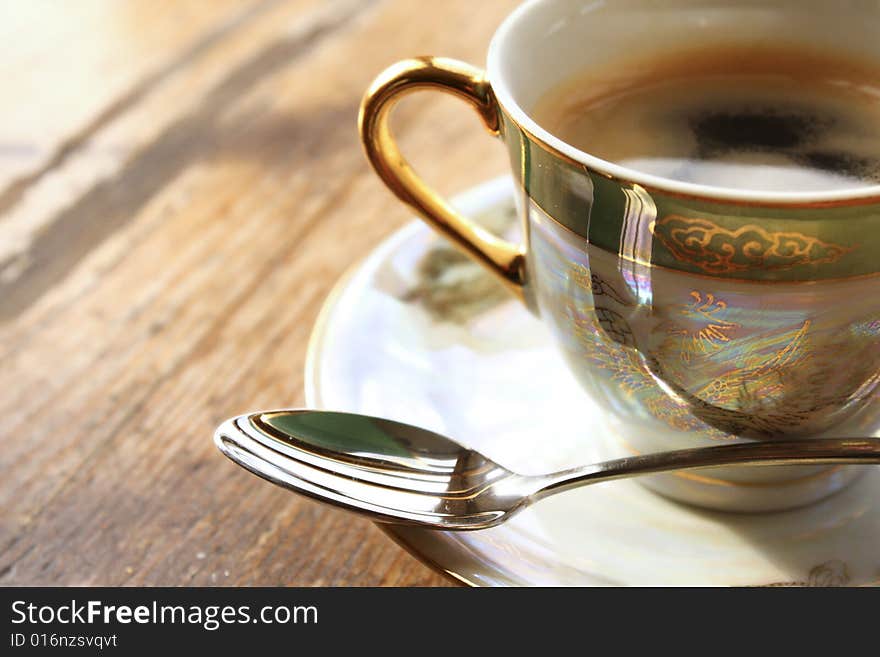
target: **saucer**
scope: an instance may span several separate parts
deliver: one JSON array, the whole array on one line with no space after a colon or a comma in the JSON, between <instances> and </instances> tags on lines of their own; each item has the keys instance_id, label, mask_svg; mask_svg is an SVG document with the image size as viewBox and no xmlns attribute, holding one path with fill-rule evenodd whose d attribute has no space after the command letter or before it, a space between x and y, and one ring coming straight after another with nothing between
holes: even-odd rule
<instances>
[{"instance_id":1,"label":"saucer","mask_svg":"<svg viewBox=\"0 0 880 657\"><path fill-rule=\"evenodd\" d=\"M602 432L609 431L602 408L572 378L543 325L492 278L417 221L392 235L340 281L323 308L312 335L306 369L306 400L310 407L382 416L442 433L476 449L507 468L527 474L539 474L610 458ZM537 503L498 527L472 532L448 532L385 524L378 525L423 562L466 584L552 586L877 585L880 581L880 469L873 466L854 485L815 505L780 513L742 514L706 511L677 503L649 491L634 480L615 481L566 492ZM517 218L511 181L506 176L482 185L455 199L453 204L495 232L516 233Z\"/></svg>"}]
</instances>

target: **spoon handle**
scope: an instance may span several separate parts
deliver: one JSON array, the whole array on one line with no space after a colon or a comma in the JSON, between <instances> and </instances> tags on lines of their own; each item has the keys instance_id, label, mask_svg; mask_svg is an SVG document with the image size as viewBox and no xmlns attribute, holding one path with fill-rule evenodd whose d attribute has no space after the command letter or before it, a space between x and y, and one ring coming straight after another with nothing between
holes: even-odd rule
<instances>
[{"instance_id":1,"label":"spoon handle","mask_svg":"<svg viewBox=\"0 0 880 657\"><path fill-rule=\"evenodd\" d=\"M835 438L831 439L783 440L708 447L662 452L617 459L575 468L535 478L537 492L532 494L531 500L535 501L552 494L586 485L641 475L688 469L735 466L854 464L880 463L880 439L866 439Z\"/></svg>"}]
</instances>

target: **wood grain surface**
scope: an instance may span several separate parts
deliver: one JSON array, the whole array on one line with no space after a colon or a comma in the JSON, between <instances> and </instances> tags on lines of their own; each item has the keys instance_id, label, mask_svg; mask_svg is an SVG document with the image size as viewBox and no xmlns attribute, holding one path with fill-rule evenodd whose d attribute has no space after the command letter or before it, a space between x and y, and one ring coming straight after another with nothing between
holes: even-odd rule
<instances>
[{"instance_id":1,"label":"wood grain surface","mask_svg":"<svg viewBox=\"0 0 880 657\"><path fill-rule=\"evenodd\" d=\"M324 298L343 271L411 217L367 167L355 129L359 99L374 75L397 59L420 54L446 55L482 64L491 34L515 0L203 0L31 1L5 4L1 29L5 56L0 63L6 99L0 107L0 504L0 585L444 585L448 581L405 553L369 522L292 495L243 471L220 455L210 439L215 426L228 416L256 409L303 405L303 369L307 338ZM427 179L444 192L458 191L505 170L504 149L486 135L474 114L460 102L432 95L404 101L394 121L403 148Z\"/></svg>"}]
</instances>

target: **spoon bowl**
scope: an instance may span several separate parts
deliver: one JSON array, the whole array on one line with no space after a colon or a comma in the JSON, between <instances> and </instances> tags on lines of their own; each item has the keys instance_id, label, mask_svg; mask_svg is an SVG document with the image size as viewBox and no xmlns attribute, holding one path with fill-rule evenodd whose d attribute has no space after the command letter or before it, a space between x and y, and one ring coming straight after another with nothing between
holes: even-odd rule
<instances>
[{"instance_id":1,"label":"spoon bowl","mask_svg":"<svg viewBox=\"0 0 880 657\"><path fill-rule=\"evenodd\" d=\"M356 414L301 409L259 412L228 419L215 431L215 443L226 456L248 470L273 483L324 502L369 516L373 520L449 530L477 530L499 525L536 500L573 488L633 476L676 470L737 465L828 464L864 464L880 462L880 438L780 440L661 452L591 464L545 475L530 476L514 473L474 450L440 434L400 422Z\"/></svg>"}]
</instances>

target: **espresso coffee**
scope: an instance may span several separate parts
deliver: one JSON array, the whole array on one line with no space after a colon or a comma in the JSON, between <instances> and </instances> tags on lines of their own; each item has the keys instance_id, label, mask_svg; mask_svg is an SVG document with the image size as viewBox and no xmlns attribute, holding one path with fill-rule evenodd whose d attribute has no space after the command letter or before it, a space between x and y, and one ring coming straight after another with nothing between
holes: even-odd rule
<instances>
[{"instance_id":1,"label":"espresso coffee","mask_svg":"<svg viewBox=\"0 0 880 657\"><path fill-rule=\"evenodd\" d=\"M533 111L536 121L557 137L590 155L645 173L684 182L755 191L817 192L880 185L880 65L804 49L717 47L682 52L630 62L572 77L543 96Z\"/></svg>"}]
</instances>

